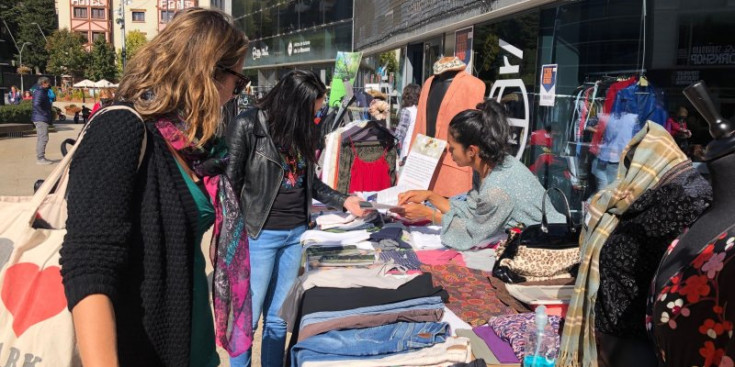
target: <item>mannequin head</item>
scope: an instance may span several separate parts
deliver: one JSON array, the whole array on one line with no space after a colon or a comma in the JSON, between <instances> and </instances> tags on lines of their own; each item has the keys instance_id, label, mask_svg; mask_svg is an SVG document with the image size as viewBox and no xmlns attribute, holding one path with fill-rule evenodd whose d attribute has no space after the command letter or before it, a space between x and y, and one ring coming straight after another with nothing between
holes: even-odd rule
<instances>
[{"instance_id":1,"label":"mannequin head","mask_svg":"<svg viewBox=\"0 0 735 367\"><path fill-rule=\"evenodd\" d=\"M465 70L466 64L457 57L453 56L451 57L444 57L435 62L433 66L433 71L434 75L440 75L446 72L450 71L454 71L455 73L459 71Z\"/></svg>"}]
</instances>

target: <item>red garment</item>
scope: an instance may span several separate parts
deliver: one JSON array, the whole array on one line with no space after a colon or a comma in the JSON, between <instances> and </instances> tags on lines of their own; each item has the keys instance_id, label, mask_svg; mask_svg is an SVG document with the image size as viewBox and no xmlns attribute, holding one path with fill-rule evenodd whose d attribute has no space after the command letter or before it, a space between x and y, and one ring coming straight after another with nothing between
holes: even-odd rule
<instances>
[{"instance_id":1,"label":"red garment","mask_svg":"<svg viewBox=\"0 0 735 367\"><path fill-rule=\"evenodd\" d=\"M688 131L687 124L685 121L679 122L672 118L669 118L666 123L666 127L667 131L674 137L676 138L680 137L676 135L678 135L684 131Z\"/></svg>"},{"instance_id":2,"label":"red garment","mask_svg":"<svg viewBox=\"0 0 735 367\"><path fill-rule=\"evenodd\" d=\"M540 129L532 132L529 140L528 145L533 146L542 146L550 148L552 147L552 137L549 132L544 129Z\"/></svg>"},{"instance_id":3,"label":"red garment","mask_svg":"<svg viewBox=\"0 0 735 367\"><path fill-rule=\"evenodd\" d=\"M385 189L391 186L391 182L388 163L386 159L387 147L380 157L374 161L368 162L361 160L353 143L351 140L351 146L354 157L350 173L350 178L349 193L364 191L377 191Z\"/></svg>"},{"instance_id":4,"label":"red garment","mask_svg":"<svg viewBox=\"0 0 735 367\"><path fill-rule=\"evenodd\" d=\"M606 126L610 114L618 92L637 82L637 77L632 77L626 80L612 84L607 91L604 106L602 113L598 114L598 124L592 139L590 149L590 153L597 155L600 149L599 145L602 140Z\"/></svg>"},{"instance_id":5,"label":"red garment","mask_svg":"<svg viewBox=\"0 0 735 367\"><path fill-rule=\"evenodd\" d=\"M101 108L101 104L99 101L95 103L90 113L90 117L98 110Z\"/></svg>"}]
</instances>

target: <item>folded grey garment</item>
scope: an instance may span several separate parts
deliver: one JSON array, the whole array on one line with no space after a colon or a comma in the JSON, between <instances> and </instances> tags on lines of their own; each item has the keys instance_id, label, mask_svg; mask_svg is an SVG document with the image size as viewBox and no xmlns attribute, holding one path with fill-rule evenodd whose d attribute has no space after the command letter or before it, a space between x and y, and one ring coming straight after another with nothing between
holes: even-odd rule
<instances>
[{"instance_id":1,"label":"folded grey garment","mask_svg":"<svg viewBox=\"0 0 735 367\"><path fill-rule=\"evenodd\" d=\"M356 315L344 317L307 325L299 330L298 341L301 341L309 337L334 330L355 329L374 327L400 322L437 322L441 321L444 312L443 308L423 309L408 310L391 313L364 315Z\"/></svg>"},{"instance_id":2,"label":"folded grey garment","mask_svg":"<svg viewBox=\"0 0 735 367\"><path fill-rule=\"evenodd\" d=\"M378 242L372 242L373 246L377 251L377 249L388 250L396 250L400 248L400 244L396 241L391 239L383 239Z\"/></svg>"},{"instance_id":3,"label":"folded grey garment","mask_svg":"<svg viewBox=\"0 0 735 367\"><path fill-rule=\"evenodd\" d=\"M468 268L479 270L487 272L492 272L496 259L496 254L494 249L482 249L484 250L466 251L461 252L465 263Z\"/></svg>"}]
</instances>

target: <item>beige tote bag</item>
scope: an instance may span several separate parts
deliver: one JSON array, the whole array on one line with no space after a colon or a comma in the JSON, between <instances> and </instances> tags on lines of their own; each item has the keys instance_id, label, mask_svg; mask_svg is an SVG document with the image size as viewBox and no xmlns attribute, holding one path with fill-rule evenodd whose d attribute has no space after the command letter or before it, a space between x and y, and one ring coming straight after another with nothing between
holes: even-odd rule
<instances>
[{"instance_id":1,"label":"beige tote bag","mask_svg":"<svg viewBox=\"0 0 735 367\"><path fill-rule=\"evenodd\" d=\"M86 128L99 116L109 111L124 109L141 116L130 107L115 105L99 110L89 122L67 154L32 197L0 196L0 366L80 366L71 314L68 310L60 272L59 254L66 231L67 205L65 196L69 177L69 166L74 154L86 132ZM146 139L144 134L143 145L139 161L140 166L145 151ZM35 229L33 223L42 223L51 229Z\"/></svg>"}]
</instances>

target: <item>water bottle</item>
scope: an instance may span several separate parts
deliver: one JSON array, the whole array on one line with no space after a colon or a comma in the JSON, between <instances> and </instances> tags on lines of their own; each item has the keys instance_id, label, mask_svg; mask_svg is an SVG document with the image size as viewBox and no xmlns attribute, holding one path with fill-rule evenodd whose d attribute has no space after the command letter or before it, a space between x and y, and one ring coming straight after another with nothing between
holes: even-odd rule
<instances>
[{"instance_id":1,"label":"water bottle","mask_svg":"<svg viewBox=\"0 0 735 367\"><path fill-rule=\"evenodd\" d=\"M557 355L557 350L555 342L555 335L551 325L549 325L545 306L541 305L535 309L534 330L529 334L524 353L523 364L524 367L554 367Z\"/></svg>"}]
</instances>

